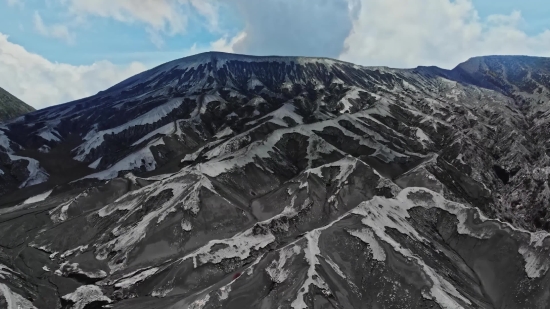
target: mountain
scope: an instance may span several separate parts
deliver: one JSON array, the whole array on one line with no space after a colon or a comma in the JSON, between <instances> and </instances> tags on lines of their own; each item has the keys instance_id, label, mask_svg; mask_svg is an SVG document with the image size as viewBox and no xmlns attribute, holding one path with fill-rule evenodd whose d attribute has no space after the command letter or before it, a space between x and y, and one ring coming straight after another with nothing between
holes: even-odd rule
<instances>
[{"instance_id":1,"label":"mountain","mask_svg":"<svg viewBox=\"0 0 550 309\"><path fill-rule=\"evenodd\" d=\"M139 74L91 97L27 114L0 127L0 193L0 300L10 308L378 308L546 308L550 300L550 239L548 134L547 59L506 56L473 58L450 71L434 67L399 69L360 66L331 59L295 57L258 57L218 53L205 53L170 62Z\"/></svg>"},{"instance_id":2,"label":"mountain","mask_svg":"<svg viewBox=\"0 0 550 309\"><path fill-rule=\"evenodd\" d=\"M6 121L20 116L24 114L29 113L35 110L34 108L26 104L5 90L0 87L0 122Z\"/></svg>"},{"instance_id":3,"label":"mountain","mask_svg":"<svg viewBox=\"0 0 550 309\"><path fill-rule=\"evenodd\" d=\"M515 98L518 104L526 105L531 108L535 105L542 105L549 95L550 79L550 58L521 56L491 56L487 57L479 57L473 58L457 66L453 71L467 80L479 86L496 90Z\"/></svg>"}]
</instances>

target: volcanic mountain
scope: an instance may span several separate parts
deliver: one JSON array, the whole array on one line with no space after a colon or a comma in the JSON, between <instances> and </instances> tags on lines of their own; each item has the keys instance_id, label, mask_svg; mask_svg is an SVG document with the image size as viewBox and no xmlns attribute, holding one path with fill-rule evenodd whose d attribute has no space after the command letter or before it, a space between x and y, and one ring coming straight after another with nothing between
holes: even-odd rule
<instances>
[{"instance_id":1,"label":"volcanic mountain","mask_svg":"<svg viewBox=\"0 0 550 309\"><path fill-rule=\"evenodd\" d=\"M518 308L547 308L550 301L550 238L550 156L550 59L501 55L473 58L451 70L429 67L406 69L361 66L330 59L295 57L258 57L220 53L206 53L176 60L137 75L91 97L34 112L0 125L0 303L10 308Z\"/></svg>"},{"instance_id":2,"label":"volcanic mountain","mask_svg":"<svg viewBox=\"0 0 550 309\"><path fill-rule=\"evenodd\" d=\"M15 118L27 113L34 111L35 109L17 98L5 90L0 87L0 122L7 121Z\"/></svg>"}]
</instances>

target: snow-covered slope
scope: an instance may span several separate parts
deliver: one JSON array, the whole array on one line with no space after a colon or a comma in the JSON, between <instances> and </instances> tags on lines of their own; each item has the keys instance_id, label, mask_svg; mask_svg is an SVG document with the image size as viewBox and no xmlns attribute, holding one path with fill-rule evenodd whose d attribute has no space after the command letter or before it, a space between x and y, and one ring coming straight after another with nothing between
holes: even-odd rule
<instances>
[{"instance_id":1,"label":"snow-covered slope","mask_svg":"<svg viewBox=\"0 0 550 309\"><path fill-rule=\"evenodd\" d=\"M0 127L0 178L1 182L0 237L0 285L9 302L42 308L537 308L547 308L550 282L549 164L545 89L535 101L523 85L530 78L549 89L542 76L547 67L545 61L511 57L473 59L451 71L424 67L408 70L361 66L329 59L288 57L256 57L207 52L168 63L131 78L92 97L35 112ZM528 72L523 79L513 77L519 66Z\"/></svg>"}]
</instances>

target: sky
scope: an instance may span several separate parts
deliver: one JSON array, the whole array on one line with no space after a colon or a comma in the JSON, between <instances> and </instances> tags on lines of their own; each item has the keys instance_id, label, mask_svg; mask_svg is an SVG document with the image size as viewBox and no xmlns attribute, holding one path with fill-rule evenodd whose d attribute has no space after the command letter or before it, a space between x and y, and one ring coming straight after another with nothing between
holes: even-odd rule
<instances>
[{"instance_id":1,"label":"sky","mask_svg":"<svg viewBox=\"0 0 550 309\"><path fill-rule=\"evenodd\" d=\"M434 65L449 69L473 56L501 54L514 55L550 56L550 3L546 0L260 0L0 0L0 86L29 104L38 109L90 96L142 71L171 60L206 51L220 51L256 55L280 55L330 57L363 65L408 68L423 65Z\"/></svg>"}]
</instances>

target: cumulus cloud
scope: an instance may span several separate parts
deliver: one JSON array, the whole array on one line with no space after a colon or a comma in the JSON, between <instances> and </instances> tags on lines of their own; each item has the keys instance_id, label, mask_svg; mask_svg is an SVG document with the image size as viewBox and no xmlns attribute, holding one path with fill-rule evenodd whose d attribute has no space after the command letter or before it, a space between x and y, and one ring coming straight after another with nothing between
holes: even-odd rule
<instances>
[{"instance_id":1,"label":"cumulus cloud","mask_svg":"<svg viewBox=\"0 0 550 309\"><path fill-rule=\"evenodd\" d=\"M118 66L106 61L99 61L89 65L76 66L62 63L54 63L36 54L31 53L21 46L10 42L7 35L0 33L0 72L9 72L9 74L0 74L0 84L5 89L29 104L38 109L92 95L146 69L143 64L135 62L125 66Z\"/></svg>"},{"instance_id":2,"label":"cumulus cloud","mask_svg":"<svg viewBox=\"0 0 550 309\"><path fill-rule=\"evenodd\" d=\"M248 35L235 46L236 52L259 55L325 56L337 57L341 51L343 43L350 31L352 26L348 10L348 0L264 0L260 1L242 0L227 0L225 5L234 7L240 18L245 24L244 32Z\"/></svg>"},{"instance_id":3,"label":"cumulus cloud","mask_svg":"<svg viewBox=\"0 0 550 309\"><path fill-rule=\"evenodd\" d=\"M467 59L474 56L498 54L545 56L550 56L550 31L546 30L536 35L530 36L521 30L522 18L520 11L513 12L509 15L493 15L481 20L473 4L470 0L354 0L349 0L355 9L352 13L353 27L346 39L340 59L366 65L385 65L395 67L414 67L420 65L436 65L446 68L450 68Z\"/></svg>"},{"instance_id":4,"label":"cumulus cloud","mask_svg":"<svg viewBox=\"0 0 550 309\"><path fill-rule=\"evenodd\" d=\"M43 20L39 13L35 11L34 16L34 24L35 28L40 34L44 36L53 38L60 39L68 43L74 43L74 36L69 30L67 26L62 24L56 24L48 25L44 24Z\"/></svg>"},{"instance_id":5,"label":"cumulus cloud","mask_svg":"<svg viewBox=\"0 0 550 309\"><path fill-rule=\"evenodd\" d=\"M215 51L231 53L235 53L235 46L239 44L248 37L246 32L242 32L231 38L225 36L216 41L210 43L210 50Z\"/></svg>"}]
</instances>

